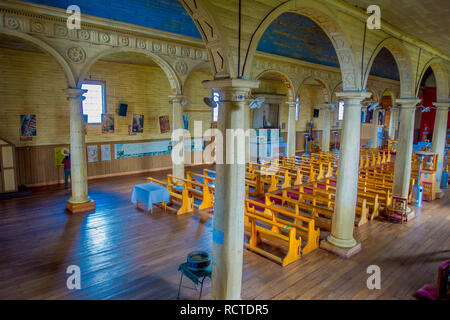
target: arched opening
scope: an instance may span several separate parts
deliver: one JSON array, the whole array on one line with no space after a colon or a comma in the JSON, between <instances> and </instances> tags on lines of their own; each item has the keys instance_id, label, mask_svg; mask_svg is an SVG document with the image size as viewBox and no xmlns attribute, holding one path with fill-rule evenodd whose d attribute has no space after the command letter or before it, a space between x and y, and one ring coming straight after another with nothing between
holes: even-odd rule
<instances>
[{"instance_id":1,"label":"arched opening","mask_svg":"<svg viewBox=\"0 0 450 320\"><path fill-rule=\"evenodd\" d=\"M213 121L214 115L218 118L218 107L213 109L205 104L203 100L206 97L211 97L212 93L210 89L205 89L201 82L208 80L213 80L213 76L209 63L202 63L192 70L186 79L183 88L183 94L186 98L186 104L183 108L183 115L184 129L188 130L191 136L191 139L195 140L197 144L201 142L205 149L214 141L214 137L206 136L205 133L217 124ZM189 158L185 158L185 164L192 163L204 155L199 151L194 151L193 153L185 152L185 157L191 157ZM206 155L212 159L213 159L213 153ZM210 159L204 158L203 161L206 161Z\"/></svg>"},{"instance_id":2,"label":"arched opening","mask_svg":"<svg viewBox=\"0 0 450 320\"><path fill-rule=\"evenodd\" d=\"M432 68L429 66L425 71L419 85L418 96L422 101L423 108L418 108L416 111L416 118L414 132L414 143L421 142L431 142L433 136L435 119L436 115L436 110L433 103L437 102L437 80Z\"/></svg>"},{"instance_id":3,"label":"arched opening","mask_svg":"<svg viewBox=\"0 0 450 320\"><path fill-rule=\"evenodd\" d=\"M251 37L249 48L245 58L243 74L249 75L254 55L257 50L293 58L340 68L345 90L359 90L356 81L358 70L354 63L354 59L350 44L345 34L337 21L332 18L332 14L327 8L316 2L308 1L302 2L299 8L296 1L286 1L268 14L260 24Z\"/></svg>"},{"instance_id":4,"label":"arched opening","mask_svg":"<svg viewBox=\"0 0 450 320\"><path fill-rule=\"evenodd\" d=\"M277 71L272 71L268 70L257 76L257 80L261 81L258 89L253 89L252 94L255 97L264 97L265 100L261 108L250 110L250 128L259 129L280 129L281 133L285 133L287 130L287 122L288 114L287 107L285 107L287 101L295 101L292 83L287 76Z\"/></svg>"},{"instance_id":5,"label":"arched opening","mask_svg":"<svg viewBox=\"0 0 450 320\"><path fill-rule=\"evenodd\" d=\"M397 40L390 38L380 43L377 48L373 53L370 59L366 70L364 70L364 87L366 87L368 79L370 75L393 80L400 81L400 96L403 98L415 98L415 87L413 73L410 58L402 44Z\"/></svg>"},{"instance_id":6,"label":"arched opening","mask_svg":"<svg viewBox=\"0 0 450 320\"><path fill-rule=\"evenodd\" d=\"M170 150L171 140L171 134L174 127L172 108L169 96L175 94L177 88L172 85L175 79L168 78L167 73L161 66L161 60L157 60L147 54L135 51L110 51L102 54L83 71L84 76L79 82L80 87L87 83L99 83L104 86L105 94L104 108L102 114L102 122L98 124L88 124L86 131L86 142L89 156L90 148L94 149L93 159L88 157L88 176L107 175L121 174L128 172L139 172L162 168L170 168L171 162ZM103 148L107 148L110 154L107 159L103 159ZM83 103L83 110L85 107L86 99Z\"/></svg>"},{"instance_id":7,"label":"arched opening","mask_svg":"<svg viewBox=\"0 0 450 320\"><path fill-rule=\"evenodd\" d=\"M395 102L395 98L393 94L389 89L383 92L381 99L381 103L382 107L385 111L385 132L387 128L387 138L390 140L395 140L398 134L399 122L399 110Z\"/></svg>"},{"instance_id":8,"label":"arched opening","mask_svg":"<svg viewBox=\"0 0 450 320\"><path fill-rule=\"evenodd\" d=\"M248 127L257 130L253 131L258 137L261 133L260 129L273 130L278 133L280 145L280 150L283 154L287 152L287 147L286 143L288 139L289 117L289 108L286 103L289 101L295 101L294 90L293 84L289 77L281 72L274 70L267 70L258 75L256 79L260 81L259 89L252 89L252 98L264 98L264 103L258 108L249 110L248 115ZM258 156L254 153L256 149L251 149L251 159L256 160Z\"/></svg>"},{"instance_id":9,"label":"arched opening","mask_svg":"<svg viewBox=\"0 0 450 320\"><path fill-rule=\"evenodd\" d=\"M325 129L329 135L329 131L336 123L334 116L336 115L335 109L325 110L324 106L330 102L330 92L327 84L321 79L313 77L305 78L300 85L298 92L300 107L297 125L297 150L306 150L306 140L308 140L308 151L317 151L321 149L321 142ZM304 136L306 132L308 135Z\"/></svg>"},{"instance_id":10,"label":"arched opening","mask_svg":"<svg viewBox=\"0 0 450 320\"><path fill-rule=\"evenodd\" d=\"M0 38L0 72L2 76L0 80L0 93L2 97L2 111L0 115L0 136L16 146L17 165L17 186L33 186L64 182L64 173L62 167L55 165L54 154L55 145L69 143L69 105L66 94L62 91L75 82L62 66L62 60L58 53L45 44L41 45L39 40L26 35L1 33ZM59 60L55 58L54 54L59 56Z\"/></svg>"}]
</instances>

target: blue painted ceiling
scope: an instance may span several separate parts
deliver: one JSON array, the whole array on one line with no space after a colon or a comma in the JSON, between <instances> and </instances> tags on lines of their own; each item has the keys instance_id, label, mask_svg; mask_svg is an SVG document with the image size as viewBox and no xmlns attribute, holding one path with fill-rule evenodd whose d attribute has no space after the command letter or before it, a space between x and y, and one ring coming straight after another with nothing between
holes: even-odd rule
<instances>
[{"instance_id":1,"label":"blue painted ceiling","mask_svg":"<svg viewBox=\"0 0 450 320\"><path fill-rule=\"evenodd\" d=\"M71 5L78 5L81 10L81 14L85 14L146 27L174 33L201 39L201 36L196 26L186 10L184 8L179 0L26 0L24 1L65 9Z\"/></svg>"},{"instance_id":2,"label":"blue painted ceiling","mask_svg":"<svg viewBox=\"0 0 450 320\"><path fill-rule=\"evenodd\" d=\"M323 30L314 22L308 18L302 15L288 12L281 15L271 23L263 35L258 45L257 50L286 57L298 59L310 62L339 68L339 62L332 44L330 40Z\"/></svg>"},{"instance_id":3,"label":"blue painted ceiling","mask_svg":"<svg viewBox=\"0 0 450 320\"><path fill-rule=\"evenodd\" d=\"M24 1L65 9L71 5L79 5L81 13L127 23L160 30L201 39L201 36L196 26L187 12L178 0L26 0ZM257 50L264 52L315 63L339 68L339 62L332 44L325 32L313 21L302 15L288 12L281 15L273 21L263 35L258 45ZM399 80L397 66L392 56L388 50L382 49L375 60L370 74L395 80Z\"/></svg>"},{"instance_id":4,"label":"blue painted ceiling","mask_svg":"<svg viewBox=\"0 0 450 320\"><path fill-rule=\"evenodd\" d=\"M400 80L399 72L398 69L397 64L393 56L389 50L385 48L382 48L376 57L373 63L372 67L370 71L370 75L378 76L379 77L386 78L394 80Z\"/></svg>"}]
</instances>

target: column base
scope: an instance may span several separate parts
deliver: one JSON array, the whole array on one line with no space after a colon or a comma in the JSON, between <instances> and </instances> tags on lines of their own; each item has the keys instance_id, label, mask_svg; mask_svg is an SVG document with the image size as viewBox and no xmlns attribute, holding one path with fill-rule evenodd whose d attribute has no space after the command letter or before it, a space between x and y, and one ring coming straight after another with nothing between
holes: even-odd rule
<instances>
[{"instance_id":1,"label":"column base","mask_svg":"<svg viewBox=\"0 0 450 320\"><path fill-rule=\"evenodd\" d=\"M66 201L66 207L65 211L69 213L75 214L80 213L90 213L95 211L95 201L91 200L90 201L83 203L71 203L70 201Z\"/></svg>"},{"instance_id":2,"label":"column base","mask_svg":"<svg viewBox=\"0 0 450 320\"><path fill-rule=\"evenodd\" d=\"M346 248L339 247L332 244L325 239L320 242L320 248L332 253L342 258L347 259L348 259L355 255L359 253L362 249L361 243L355 243L357 244L352 247Z\"/></svg>"},{"instance_id":3,"label":"column base","mask_svg":"<svg viewBox=\"0 0 450 320\"><path fill-rule=\"evenodd\" d=\"M411 207L407 207L407 209L406 213L407 219L408 221L414 219L416 216L416 212L415 212L416 210L415 209Z\"/></svg>"}]
</instances>

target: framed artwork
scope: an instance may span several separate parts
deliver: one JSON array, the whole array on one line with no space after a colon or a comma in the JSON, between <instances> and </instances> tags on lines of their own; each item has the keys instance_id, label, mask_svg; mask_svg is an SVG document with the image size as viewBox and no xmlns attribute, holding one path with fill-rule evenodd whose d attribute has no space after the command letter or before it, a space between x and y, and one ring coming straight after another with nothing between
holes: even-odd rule
<instances>
[{"instance_id":1,"label":"framed artwork","mask_svg":"<svg viewBox=\"0 0 450 320\"><path fill-rule=\"evenodd\" d=\"M135 133L141 133L143 132L144 122L144 115L133 114L132 127L132 132Z\"/></svg>"},{"instance_id":2,"label":"framed artwork","mask_svg":"<svg viewBox=\"0 0 450 320\"><path fill-rule=\"evenodd\" d=\"M107 144L105 145L101 145L101 155L102 161L111 161L111 145Z\"/></svg>"},{"instance_id":3,"label":"framed artwork","mask_svg":"<svg viewBox=\"0 0 450 320\"><path fill-rule=\"evenodd\" d=\"M97 145L89 145L91 146L87 146L88 160L88 162L97 162L98 160L98 152Z\"/></svg>"},{"instance_id":4,"label":"framed artwork","mask_svg":"<svg viewBox=\"0 0 450 320\"><path fill-rule=\"evenodd\" d=\"M102 133L114 133L114 128L115 130L114 123L114 114L103 114L102 117Z\"/></svg>"},{"instance_id":5,"label":"framed artwork","mask_svg":"<svg viewBox=\"0 0 450 320\"><path fill-rule=\"evenodd\" d=\"M160 132L161 134L166 133L170 131L170 122L169 117L170 116L167 115L159 117L160 127Z\"/></svg>"},{"instance_id":6,"label":"framed artwork","mask_svg":"<svg viewBox=\"0 0 450 320\"><path fill-rule=\"evenodd\" d=\"M36 120L36 115L21 115L21 136L24 137L32 137L37 135Z\"/></svg>"}]
</instances>

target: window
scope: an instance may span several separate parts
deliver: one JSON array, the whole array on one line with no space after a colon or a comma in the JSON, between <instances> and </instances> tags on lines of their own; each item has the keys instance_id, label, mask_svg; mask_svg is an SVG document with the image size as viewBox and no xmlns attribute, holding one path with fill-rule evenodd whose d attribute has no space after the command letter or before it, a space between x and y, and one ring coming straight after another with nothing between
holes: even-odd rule
<instances>
[{"instance_id":1,"label":"window","mask_svg":"<svg viewBox=\"0 0 450 320\"><path fill-rule=\"evenodd\" d=\"M87 124L98 124L102 122L102 116L105 112L105 84L101 82L86 82L82 84L81 89L88 91L84 95L85 99L82 103L83 115L87 117Z\"/></svg>"},{"instance_id":2,"label":"window","mask_svg":"<svg viewBox=\"0 0 450 320\"><path fill-rule=\"evenodd\" d=\"M219 109L220 93L217 91L213 91L212 95L212 99L215 103L215 107L212 110L212 122L216 122L218 121L219 113Z\"/></svg>"},{"instance_id":3,"label":"window","mask_svg":"<svg viewBox=\"0 0 450 320\"><path fill-rule=\"evenodd\" d=\"M345 107L343 99L342 101L341 99L338 103L338 121L340 121L344 120L344 111Z\"/></svg>"},{"instance_id":4,"label":"window","mask_svg":"<svg viewBox=\"0 0 450 320\"><path fill-rule=\"evenodd\" d=\"M298 97L296 98L295 113L295 120L298 121L299 119L300 103L300 101Z\"/></svg>"}]
</instances>

